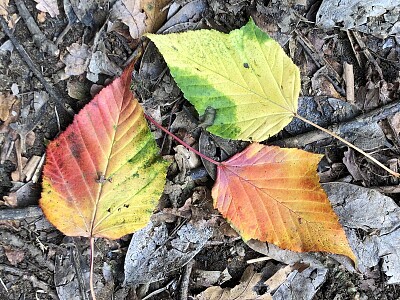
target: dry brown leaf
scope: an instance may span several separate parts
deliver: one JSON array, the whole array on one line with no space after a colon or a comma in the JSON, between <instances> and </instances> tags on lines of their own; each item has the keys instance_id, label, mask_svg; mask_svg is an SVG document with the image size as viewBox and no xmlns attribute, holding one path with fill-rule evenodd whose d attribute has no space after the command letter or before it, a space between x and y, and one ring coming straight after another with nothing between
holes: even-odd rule
<instances>
[{"instance_id":1,"label":"dry brown leaf","mask_svg":"<svg viewBox=\"0 0 400 300\"><path fill-rule=\"evenodd\" d=\"M23 261L25 256L24 251L16 249L14 249L9 246L3 246L5 254L9 262L14 266Z\"/></svg>"},{"instance_id":2,"label":"dry brown leaf","mask_svg":"<svg viewBox=\"0 0 400 300\"><path fill-rule=\"evenodd\" d=\"M291 266L287 265L286 267L280 269L264 283L269 287L269 291L272 291L276 289L283 283L286 281L287 277L292 271L292 270Z\"/></svg>"},{"instance_id":3,"label":"dry brown leaf","mask_svg":"<svg viewBox=\"0 0 400 300\"><path fill-rule=\"evenodd\" d=\"M37 14L37 19L39 23L44 23L46 19L46 14L45 12L41 12Z\"/></svg>"},{"instance_id":4,"label":"dry brown leaf","mask_svg":"<svg viewBox=\"0 0 400 300\"><path fill-rule=\"evenodd\" d=\"M15 26L20 17L15 13L14 14L8 15L6 19L7 21L8 27L11 29L13 29Z\"/></svg>"},{"instance_id":5,"label":"dry brown leaf","mask_svg":"<svg viewBox=\"0 0 400 300\"><path fill-rule=\"evenodd\" d=\"M14 95L0 93L0 120L4 121L7 120L10 114L10 111L13 105L17 99Z\"/></svg>"},{"instance_id":6,"label":"dry brown leaf","mask_svg":"<svg viewBox=\"0 0 400 300\"><path fill-rule=\"evenodd\" d=\"M58 14L59 16L59 11L58 7L57 2L56 0L35 0L36 4L37 2L36 8L41 11L49 13L51 17L56 17Z\"/></svg>"},{"instance_id":7,"label":"dry brown leaf","mask_svg":"<svg viewBox=\"0 0 400 300\"><path fill-rule=\"evenodd\" d=\"M266 300L273 299L269 293L263 295L259 295L255 286L260 284L258 283L262 281L262 274L255 272L253 266L248 266L244 272L239 284L232 288L227 288L223 289L219 286L215 286L208 288L203 292L195 297L196 300L220 300L243 299L249 299Z\"/></svg>"},{"instance_id":8,"label":"dry brown leaf","mask_svg":"<svg viewBox=\"0 0 400 300\"><path fill-rule=\"evenodd\" d=\"M13 207L17 207L18 205L17 198L17 194L16 192L12 192L7 196L3 196L4 203L6 206ZM16 173L18 176L18 171ZM13 174L15 172L14 170Z\"/></svg>"},{"instance_id":9,"label":"dry brown leaf","mask_svg":"<svg viewBox=\"0 0 400 300\"><path fill-rule=\"evenodd\" d=\"M7 8L9 4L9 0L0 0L0 15L3 16L7 16L8 14Z\"/></svg>"},{"instance_id":10,"label":"dry brown leaf","mask_svg":"<svg viewBox=\"0 0 400 300\"><path fill-rule=\"evenodd\" d=\"M146 24L146 32L154 33L163 25L167 16L168 9L164 9L172 0L141 0L141 6L147 17L145 22Z\"/></svg>"},{"instance_id":11,"label":"dry brown leaf","mask_svg":"<svg viewBox=\"0 0 400 300\"><path fill-rule=\"evenodd\" d=\"M145 31L146 27L145 21L146 17L146 14L142 12L141 2L138 0L118 0L114 5L111 12L111 20L121 20L121 22L128 26L131 37L135 39L139 38Z\"/></svg>"},{"instance_id":12,"label":"dry brown leaf","mask_svg":"<svg viewBox=\"0 0 400 300\"><path fill-rule=\"evenodd\" d=\"M88 64L88 59L90 54L89 47L84 44L73 43L70 47L67 47L69 54L62 58L63 63L66 65L65 70L66 75L79 75L85 72Z\"/></svg>"},{"instance_id":13,"label":"dry brown leaf","mask_svg":"<svg viewBox=\"0 0 400 300\"><path fill-rule=\"evenodd\" d=\"M105 52L99 51L95 51L92 55L89 62L88 71L86 76L89 80L93 82L97 82L99 74L105 74L111 76L116 76L120 75L122 71L121 68L108 58L108 57Z\"/></svg>"}]
</instances>

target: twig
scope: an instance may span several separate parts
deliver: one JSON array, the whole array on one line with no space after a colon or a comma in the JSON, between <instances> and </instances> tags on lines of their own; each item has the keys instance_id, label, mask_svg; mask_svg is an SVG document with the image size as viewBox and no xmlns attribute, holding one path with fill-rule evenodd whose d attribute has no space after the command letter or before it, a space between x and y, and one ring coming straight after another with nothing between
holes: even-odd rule
<instances>
[{"instance_id":1,"label":"twig","mask_svg":"<svg viewBox=\"0 0 400 300\"><path fill-rule=\"evenodd\" d=\"M56 45L59 45L62 41L63 37L71 30L72 26L73 25L69 22L62 32L60 33L55 42Z\"/></svg>"},{"instance_id":2,"label":"twig","mask_svg":"<svg viewBox=\"0 0 400 300\"><path fill-rule=\"evenodd\" d=\"M61 130L61 126L59 116L57 109L57 107L54 107L56 119L57 121L58 131L60 134Z\"/></svg>"},{"instance_id":3,"label":"twig","mask_svg":"<svg viewBox=\"0 0 400 300\"><path fill-rule=\"evenodd\" d=\"M3 287L7 293L9 292L7 287L3 281L1 277L0 278L0 282Z\"/></svg>"},{"instance_id":4,"label":"twig","mask_svg":"<svg viewBox=\"0 0 400 300\"><path fill-rule=\"evenodd\" d=\"M184 269L184 270L181 282L180 299L181 300L187 300L188 298L188 292L189 288L190 278L195 261L194 259L191 259L186 265Z\"/></svg>"},{"instance_id":5,"label":"twig","mask_svg":"<svg viewBox=\"0 0 400 300\"><path fill-rule=\"evenodd\" d=\"M18 9L20 16L23 18L28 29L32 35L33 40L37 47L42 51L52 56L58 56L60 52L55 44L48 40L44 34L41 31L25 5L24 1L20 0L15 0L15 3Z\"/></svg>"},{"instance_id":6,"label":"twig","mask_svg":"<svg viewBox=\"0 0 400 300\"><path fill-rule=\"evenodd\" d=\"M165 286L152 292L143 298L142 299L142 300L146 300L151 298L156 295L161 293L169 288L169 286L173 284L176 280L174 279L172 280Z\"/></svg>"},{"instance_id":7,"label":"twig","mask_svg":"<svg viewBox=\"0 0 400 300\"><path fill-rule=\"evenodd\" d=\"M26 182L28 182L32 179L33 175L35 172L42 157L40 156L33 155L27 162L23 170L24 175L26 176L25 178Z\"/></svg>"},{"instance_id":8,"label":"twig","mask_svg":"<svg viewBox=\"0 0 400 300\"><path fill-rule=\"evenodd\" d=\"M363 53L366 57L374 66L380 77L380 79L383 79L383 75L382 70L378 63L372 55L366 45L363 41L360 34L356 31L351 31L354 37L362 50Z\"/></svg>"},{"instance_id":9,"label":"twig","mask_svg":"<svg viewBox=\"0 0 400 300\"><path fill-rule=\"evenodd\" d=\"M18 181L19 181L23 182L25 178L23 177L25 177L22 170L23 170L22 161L22 149L21 147L22 143L21 139L17 139L15 142L15 149L17 160L17 165L19 176Z\"/></svg>"},{"instance_id":10,"label":"twig","mask_svg":"<svg viewBox=\"0 0 400 300\"><path fill-rule=\"evenodd\" d=\"M5 160L9 159L10 156L12 152L12 150L14 147L15 141L13 140L12 139L8 145L8 152L7 150L4 160L3 157L1 158L0 163L3 164ZM7 144L3 145L4 149L5 148Z\"/></svg>"},{"instance_id":11,"label":"twig","mask_svg":"<svg viewBox=\"0 0 400 300\"><path fill-rule=\"evenodd\" d=\"M90 237L90 288L92 299L92 300L96 300L96 298L94 288L94 250L95 250L94 245L94 236Z\"/></svg>"},{"instance_id":12,"label":"twig","mask_svg":"<svg viewBox=\"0 0 400 300\"><path fill-rule=\"evenodd\" d=\"M335 82L339 85L341 81L341 77L339 75L335 70L324 57L320 55L314 47L308 40L307 38L303 37L300 33L295 30L295 31L297 35L297 40L301 46L302 46L305 51L313 60L317 65L318 67L325 66L326 66L328 72L330 76L332 76Z\"/></svg>"},{"instance_id":13,"label":"twig","mask_svg":"<svg viewBox=\"0 0 400 300\"><path fill-rule=\"evenodd\" d=\"M258 258L248 260L247 263L247 264L251 264L265 261L272 260L272 259L273 258L266 256Z\"/></svg>"},{"instance_id":14,"label":"twig","mask_svg":"<svg viewBox=\"0 0 400 300\"><path fill-rule=\"evenodd\" d=\"M35 65L23 47L15 37L12 33L3 17L0 16L0 24L4 32L8 37L11 41L23 60L38 79L52 98L52 99L59 108L64 111L70 116L74 116L74 113L70 111L65 107L61 101L62 97L45 79L39 70Z\"/></svg>"},{"instance_id":15,"label":"twig","mask_svg":"<svg viewBox=\"0 0 400 300\"><path fill-rule=\"evenodd\" d=\"M41 158L34 173L32 177L32 181L33 183L37 183L39 179L41 172L45 159L45 153Z\"/></svg>"},{"instance_id":16,"label":"twig","mask_svg":"<svg viewBox=\"0 0 400 300\"><path fill-rule=\"evenodd\" d=\"M362 67L362 62L359 52L357 51L356 50L354 46L355 42L352 40L354 39L351 34L351 32L350 30L346 30L346 33L351 45L352 49L357 61L359 66Z\"/></svg>"},{"instance_id":17,"label":"twig","mask_svg":"<svg viewBox=\"0 0 400 300\"><path fill-rule=\"evenodd\" d=\"M83 273L81 263L81 256L83 251L78 246L77 242L73 239L72 238L73 242L69 247L70 255L75 274L78 284L79 290L81 297L82 300L88 300L87 292L86 277L83 276Z\"/></svg>"},{"instance_id":18,"label":"twig","mask_svg":"<svg viewBox=\"0 0 400 300\"><path fill-rule=\"evenodd\" d=\"M28 218L35 218L42 217L43 213L41 209L40 208L36 206L37 207L30 207L14 209L4 209L0 210L0 221L9 220L24 220Z\"/></svg>"},{"instance_id":19,"label":"twig","mask_svg":"<svg viewBox=\"0 0 400 300\"><path fill-rule=\"evenodd\" d=\"M385 194L391 194L400 193L400 187L399 185L396 185L392 186L382 186L370 187L370 188L378 191Z\"/></svg>"},{"instance_id":20,"label":"twig","mask_svg":"<svg viewBox=\"0 0 400 300\"><path fill-rule=\"evenodd\" d=\"M141 45L138 45L136 48L124 63L122 67L125 68L133 61L137 61L139 57L141 57L144 51L143 49L147 49L146 48L148 42L147 38L146 40L143 40L142 38Z\"/></svg>"},{"instance_id":21,"label":"twig","mask_svg":"<svg viewBox=\"0 0 400 300\"><path fill-rule=\"evenodd\" d=\"M0 270L4 271L2 272L7 272L13 274L13 275L22 276L25 274L26 274L27 271L24 271L18 268L9 266L5 264L0 264Z\"/></svg>"}]
</instances>

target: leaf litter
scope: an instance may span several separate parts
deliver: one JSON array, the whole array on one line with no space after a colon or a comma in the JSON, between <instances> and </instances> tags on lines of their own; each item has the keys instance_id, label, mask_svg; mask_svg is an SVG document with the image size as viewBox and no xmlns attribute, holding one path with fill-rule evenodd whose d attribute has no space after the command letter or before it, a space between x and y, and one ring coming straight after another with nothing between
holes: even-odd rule
<instances>
[{"instance_id":1,"label":"leaf litter","mask_svg":"<svg viewBox=\"0 0 400 300\"><path fill-rule=\"evenodd\" d=\"M165 111L162 112L162 117L164 117L164 120L168 120L168 118L165 118L166 114L165 116ZM179 198L176 199L178 205L180 205L185 201L180 201L179 203ZM167 150L168 152L168 147L166 148L164 148L164 153L168 153ZM165 80L164 84L168 85L167 81L164 79L165 77L163 76L163 80ZM216 6L214 2L215 7ZM218 13L215 14L218 15ZM163 93L159 94L162 95L162 94ZM169 143L165 144L168 145L168 144ZM261 4L256 4L259 5ZM236 5L235 8L237 7ZM248 251L250 250L245 250ZM238 25L237 27L239 27ZM172 82L171 80L170 82Z\"/></svg>"}]
</instances>

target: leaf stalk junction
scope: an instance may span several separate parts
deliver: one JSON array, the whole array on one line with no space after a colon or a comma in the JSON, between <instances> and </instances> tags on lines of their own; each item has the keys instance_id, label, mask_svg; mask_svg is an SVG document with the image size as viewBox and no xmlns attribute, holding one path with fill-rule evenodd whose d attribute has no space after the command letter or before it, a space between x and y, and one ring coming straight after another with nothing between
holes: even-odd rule
<instances>
[{"instance_id":1,"label":"leaf stalk junction","mask_svg":"<svg viewBox=\"0 0 400 300\"><path fill-rule=\"evenodd\" d=\"M200 152L189 145L158 123L153 118L146 114L144 114L146 119L148 120L159 129L163 131L177 141L182 145L191 151L195 153L206 160L218 166L219 165L221 165L221 163L214 160L209 157L208 157Z\"/></svg>"},{"instance_id":2,"label":"leaf stalk junction","mask_svg":"<svg viewBox=\"0 0 400 300\"><path fill-rule=\"evenodd\" d=\"M358 147L344 139L338 135L327 129L322 127L307 119L301 116L296 112L292 114L298 119L313 126L314 127L330 135L336 139L340 141L349 147L358 152L386 171L393 176L400 178L400 174L392 170L364 151ZM216 165L221 165L221 162L218 162L203 154L186 143L178 137L169 131L148 115L144 114L146 119L150 121L154 126L163 131L177 141L182 145L191 151L195 153L206 160Z\"/></svg>"}]
</instances>

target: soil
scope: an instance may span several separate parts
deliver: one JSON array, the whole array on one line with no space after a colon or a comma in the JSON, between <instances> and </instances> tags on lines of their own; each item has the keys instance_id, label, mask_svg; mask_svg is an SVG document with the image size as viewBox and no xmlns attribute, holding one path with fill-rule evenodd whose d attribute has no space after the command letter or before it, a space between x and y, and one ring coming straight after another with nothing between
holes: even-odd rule
<instances>
[{"instance_id":1,"label":"soil","mask_svg":"<svg viewBox=\"0 0 400 300\"><path fill-rule=\"evenodd\" d=\"M106 8L112 6L113 1L101 1L107 4L90 27L79 22L75 23L59 45L60 55L51 57L36 46L24 20L20 19L15 25L12 32L46 80L54 89L64 109L57 106L51 96L44 109L35 112L34 103L34 92L47 91L17 51L0 51L0 93L10 93L14 84L19 87L20 111L25 110L29 113L14 120L15 127L0 127L1 162L0 167L0 196L10 196L15 189L25 183L23 179L14 177L18 170L19 132L26 124L35 135L33 143L26 145L26 152L22 153L23 160L44 155L48 141L52 140L72 122L72 116L67 111L77 113L91 98L96 85L83 75L63 77L64 63L59 59L68 53L67 48L74 43L92 43L109 13ZM88 240L82 238L66 237L49 223L42 214L26 215L16 210L38 206L41 185L40 181L32 182L27 193L15 202L0 201L0 217L6 209L15 212L15 218L0 218L0 299L68 299L68 290L72 299L88 299L87 292L66 288L76 274L71 269L86 276L89 268ZM343 62L354 64L356 95L355 104L361 111L368 111L399 98L399 45L394 41L391 47L382 48L383 39L360 33L366 47L379 62L383 77L379 78L372 62L363 56L359 65L347 32L338 28L328 32L317 27L312 12L320 1L296 1L308 4L295 7L304 20L296 23L297 36L307 37L315 45L321 47L317 50L340 76L340 83L332 80L332 71L323 79L321 90L316 90L313 75L321 68L305 52L299 44L294 45L296 35L286 34L288 41L283 46L302 70L302 96L328 96L344 99ZM134 89L146 111L159 111L163 125L186 141L196 144L202 132L195 128L201 121L191 105L186 101L170 75L162 58L150 44L134 71ZM131 239L130 235L116 241L96 240L95 270L99 293L96 299L140 299L147 295L146 299L181 299L185 266L160 282L137 286L124 286L124 260ZM194 269L209 271L222 271L227 269L231 278L220 285L225 289L238 284L249 260L263 256L247 246L212 207L212 200L209 196L204 198L208 206L204 211L211 211L220 227L219 237L214 236L195 257ZM281 32L279 20L283 17L274 1L235 1L207 0L207 7L196 24L226 32L244 26L251 15L261 27L273 35ZM329 265L328 277L313 299L400 299L400 289L386 283L387 278L377 269L371 269L369 275L352 273L339 265ZM366 186L397 185L397 181L385 176L359 155L355 161L369 176L361 181L354 178L342 164L344 147L332 140L303 147L307 150L326 154L325 165L320 167L321 171L333 170L336 163L343 167L339 173L324 174L327 181L340 179ZM169 169L168 178L174 188L182 187L177 197L174 193L162 196L157 210L181 208L199 186L209 193L213 183L213 171L206 163L191 173L197 178L189 184L175 181L179 171L175 161ZM109 59L122 69L139 43L123 34L125 30L106 32L102 37ZM41 30L50 41L54 41L68 24L68 19L63 9L55 19L47 15L43 23L39 21L39 12L34 1L26 0L25 4ZM393 149L382 149L380 158L385 162L398 158L398 140L387 118L380 123ZM155 132L162 156L173 159L176 143L160 133ZM193 271L188 288L187 298L192 299L207 288L195 283L201 280L196 278ZM271 271L283 266L278 261L256 263L256 271L265 270L267 263ZM178 217L168 224L171 235L185 222L184 217ZM81 86L79 99L71 98L68 85ZM235 153L221 153L221 148L216 147L214 155L223 159ZM19 13L16 4L11 0L8 9L8 14ZM112 76L101 75L97 85L106 85ZM278 141L293 135L285 131L271 141ZM0 33L0 45L9 39L3 29ZM228 146L236 152L245 146L239 143ZM114 280L108 281L104 279L109 272ZM181 117L183 126L173 122ZM175 1L182 5L191 1ZM277 39L285 39L285 34L281 34ZM354 49L359 54L365 49ZM65 285L65 290L55 288ZM376 92L371 85L380 89ZM64 6L58 1L59 8ZM207 155L212 156L213 149Z\"/></svg>"}]
</instances>

